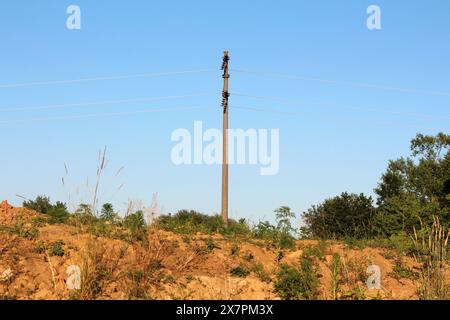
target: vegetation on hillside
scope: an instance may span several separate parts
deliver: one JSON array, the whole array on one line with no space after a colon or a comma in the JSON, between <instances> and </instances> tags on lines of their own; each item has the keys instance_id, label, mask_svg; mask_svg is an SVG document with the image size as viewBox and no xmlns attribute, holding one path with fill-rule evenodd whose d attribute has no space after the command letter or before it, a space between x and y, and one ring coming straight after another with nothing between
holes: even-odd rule
<instances>
[{"instance_id":1,"label":"vegetation on hillside","mask_svg":"<svg viewBox=\"0 0 450 320\"><path fill-rule=\"evenodd\" d=\"M24 202L23 207L42 213L47 219L35 219L31 224L19 219L11 227L0 226L0 231L4 230L25 239L33 241L39 238L39 227L46 222L50 224L66 224L80 232L124 241L133 246L138 245L147 250L155 250L157 256L147 260L146 256L136 257L146 267L130 270L127 274L131 284L129 293L132 298L150 298L149 292L155 284L175 281L171 275L163 275L160 253L166 249L159 241L152 243L149 239L152 230L161 230L179 235L187 246L192 247L193 254L178 264L177 273L187 268L197 256L204 256L222 249L215 236L220 236L233 244L228 251L236 263L230 266L226 273L231 277L244 278L254 274L263 282L272 286L275 294L284 299L319 299L320 265L326 264L331 273L329 299L363 299L367 263L346 258L335 252L328 252L329 242L342 241L348 249L374 247L394 248L392 277L399 280L405 278L419 281L417 292L420 299L448 299L450 292L446 278L448 263L448 243L450 232L450 136L441 133L435 136L417 135L411 142L411 156L390 161L375 190L376 199L363 194L344 193L313 206L302 214L302 224L300 229L295 228L292 223L297 217L287 205L274 210L274 223L263 221L253 224L245 219L230 220L227 228L219 215L208 215L192 210L181 210L173 214L162 215L153 220L151 225L146 224L144 213L138 210L121 217L111 203L105 203L97 213L90 204L82 204L72 213L68 212L66 205L60 202L52 203L48 197L42 196ZM83 285L78 297L90 299L99 296L103 283L113 280L105 275L105 263L95 244L91 243L84 258L82 272ZM276 269L271 275L262 263L255 260L253 254L242 249L242 245L250 243L273 252ZM51 257L65 257L68 247L62 240L44 244L40 239L35 246L35 251ZM317 240L316 244L301 247L301 254L295 263L286 263L286 256L299 249L298 239ZM403 263L404 256L413 257L420 266L420 272L414 271ZM201 246L192 238L206 236Z\"/></svg>"}]
</instances>

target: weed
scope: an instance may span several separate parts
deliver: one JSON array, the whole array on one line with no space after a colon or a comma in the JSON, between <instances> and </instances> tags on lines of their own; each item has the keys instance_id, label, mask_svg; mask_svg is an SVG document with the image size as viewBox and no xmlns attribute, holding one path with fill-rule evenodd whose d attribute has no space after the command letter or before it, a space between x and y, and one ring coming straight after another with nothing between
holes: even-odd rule
<instances>
[{"instance_id":1,"label":"weed","mask_svg":"<svg viewBox=\"0 0 450 320\"><path fill-rule=\"evenodd\" d=\"M401 258L397 258L394 265L393 270L389 275L399 281L401 279L405 279L417 280L419 277L419 273L415 272L409 268L405 265L404 264Z\"/></svg>"},{"instance_id":2,"label":"weed","mask_svg":"<svg viewBox=\"0 0 450 320\"><path fill-rule=\"evenodd\" d=\"M323 260L325 255L325 252L327 248L327 245L325 241L324 240L320 240L316 245L309 246L304 249L303 251L303 255L307 257L315 257L320 260Z\"/></svg>"},{"instance_id":3,"label":"weed","mask_svg":"<svg viewBox=\"0 0 450 320\"><path fill-rule=\"evenodd\" d=\"M42 254L46 252L46 247L45 243L41 240L37 242L35 246L34 251L39 254Z\"/></svg>"},{"instance_id":4,"label":"weed","mask_svg":"<svg viewBox=\"0 0 450 320\"><path fill-rule=\"evenodd\" d=\"M249 262L253 260L254 258L254 254L253 256L252 252L248 251L247 250L243 256L243 259Z\"/></svg>"},{"instance_id":5,"label":"weed","mask_svg":"<svg viewBox=\"0 0 450 320\"><path fill-rule=\"evenodd\" d=\"M85 251L82 258L81 287L79 294L79 298L83 300L90 300L94 299L101 293L102 289L102 283L105 278L107 274L107 269L105 259L104 260L105 249L93 240L89 240L86 246Z\"/></svg>"},{"instance_id":6,"label":"weed","mask_svg":"<svg viewBox=\"0 0 450 320\"><path fill-rule=\"evenodd\" d=\"M332 300L337 300L338 296L339 289L340 275L340 269L341 265L340 256L338 253L334 253L333 256L331 264L331 277L332 275L331 282L331 296Z\"/></svg>"},{"instance_id":7,"label":"weed","mask_svg":"<svg viewBox=\"0 0 450 320\"><path fill-rule=\"evenodd\" d=\"M270 276L265 269L263 264L260 262L254 262L252 266L251 271L254 272L257 277L262 281L266 283L270 283L272 280Z\"/></svg>"},{"instance_id":8,"label":"weed","mask_svg":"<svg viewBox=\"0 0 450 320\"><path fill-rule=\"evenodd\" d=\"M346 300L366 300L365 289L363 286L357 286L355 289L347 291L341 295L341 299Z\"/></svg>"},{"instance_id":9,"label":"weed","mask_svg":"<svg viewBox=\"0 0 450 320\"><path fill-rule=\"evenodd\" d=\"M289 300L312 300L318 297L318 286L319 282L312 262L309 258L302 257L300 260L300 264L297 268L286 264L281 265L280 270L277 274L276 280L274 284L274 290L282 299Z\"/></svg>"},{"instance_id":10,"label":"weed","mask_svg":"<svg viewBox=\"0 0 450 320\"><path fill-rule=\"evenodd\" d=\"M193 275L189 274L188 276L187 274L185 278L188 283L194 280L194 279Z\"/></svg>"},{"instance_id":11,"label":"weed","mask_svg":"<svg viewBox=\"0 0 450 320\"><path fill-rule=\"evenodd\" d=\"M39 230L37 228L34 224L26 223L23 221L22 217L17 217L15 223L9 231L14 234L15 234L20 237L27 239L32 240L37 238L39 234Z\"/></svg>"},{"instance_id":12,"label":"weed","mask_svg":"<svg viewBox=\"0 0 450 320\"><path fill-rule=\"evenodd\" d=\"M250 273L250 271L246 268L243 266L238 266L236 267L235 267L230 270L230 274L233 276L238 277L247 277Z\"/></svg>"},{"instance_id":13,"label":"weed","mask_svg":"<svg viewBox=\"0 0 450 320\"><path fill-rule=\"evenodd\" d=\"M212 237L208 237L210 238L205 239L205 245L206 251L211 252L215 249L218 248L219 248L216 244L213 238Z\"/></svg>"},{"instance_id":14,"label":"weed","mask_svg":"<svg viewBox=\"0 0 450 320\"><path fill-rule=\"evenodd\" d=\"M231 256L235 256L239 255L240 248L238 244L233 244L230 250L230 252Z\"/></svg>"},{"instance_id":15,"label":"weed","mask_svg":"<svg viewBox=\"0 0 450 320\"><path fill-rule=\"evenodd\" d=\"M59 240L55 242L54 242L52 246L49 249L49 255L52 256L57 256L61 257L64 256L65 252L63 247L64 245L63 241Z\"/></svg>"}]
</instances>

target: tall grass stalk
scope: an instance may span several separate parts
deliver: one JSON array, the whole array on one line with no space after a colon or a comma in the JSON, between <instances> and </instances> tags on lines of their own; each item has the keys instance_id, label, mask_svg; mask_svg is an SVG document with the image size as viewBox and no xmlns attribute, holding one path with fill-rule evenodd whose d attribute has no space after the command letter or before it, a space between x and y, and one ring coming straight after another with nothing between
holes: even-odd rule
<instances>
[{"instance_id":1,"label":"tall grass stalk","mask_svg":"<svg viewBox=\"0 0 450 320\"><path fill-rule=\"evenodd\" d=\"M413 240L416 252L415 259L422 264L422 272L418 292L420 299L427 300L440 300L449 298L449 287L445 277L448 264L447 258L448 252L448 242L450 234L450 229L447 230L441 225L438 217L433 216L433 223L430 229L420 221L421 227L419 234L414 227Z\"/></svg>"}]
</instances>

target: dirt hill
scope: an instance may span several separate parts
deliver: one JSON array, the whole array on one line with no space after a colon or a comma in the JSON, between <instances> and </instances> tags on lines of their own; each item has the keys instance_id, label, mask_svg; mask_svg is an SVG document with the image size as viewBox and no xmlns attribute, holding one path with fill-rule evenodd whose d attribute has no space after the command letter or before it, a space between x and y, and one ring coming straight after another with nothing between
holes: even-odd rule
<instances>
[{"instance_id":1,"label":"dirt hill","mask_svg":"<svg viewBox=\"0 0 450 320\"><path fill-rule=\"evenodd\" d=\"M412 258L401 255L391 249L375 248L351 249L342 243L335 242L297 241L295 250L285 251L282 257L273 248L255 240L230 239L220 235L181 235L150 228L148 232L148 241L131 243L127 241L95 236L81 231L76 226L47 224L44 216L23 208L8 207L7 212L2 208L0 212L0 298L17 299L234 299L279 299L274 290L274 283L281 264L297 265L304 251L312 252L316 272L319 279L319 299L337 298L342 299L417 299L419 265ZM378 265L381 270L381 290L368 289L365 282L369 276L366 272L368 265ZM77 267L80 271L81 285L79 289L68 289L67 281L76 277ZM339 270L333 269L333 253L340 258Z\"/></svg>"}]
</instances>

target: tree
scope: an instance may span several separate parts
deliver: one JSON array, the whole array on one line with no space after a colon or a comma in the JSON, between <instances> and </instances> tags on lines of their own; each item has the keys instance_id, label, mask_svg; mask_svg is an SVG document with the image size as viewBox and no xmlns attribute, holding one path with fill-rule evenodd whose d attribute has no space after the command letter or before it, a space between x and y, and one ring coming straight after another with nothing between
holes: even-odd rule
<instances>
[{"instance_id":1,"label":"tree","mask_svg":"<svg viewBox=\"0 0 450 320\"><path fill-rule=\"evenodd\" d=\"M420 223L419 219L423 216L423 206L420 202L413 194L403 193L386 199L382 206L377 209L375 221L374 233L378 236L388 237L401 231L406 232L413 232L413 227Z\"/></svg>"},{"instance_id":2,"label":"tree","mask_svg":"<svg viewBox=\"0 0 450 320\"><path fill-rule=\"evenodd\" d=\"M115 213L113 206L111 203L106 203L102 206L100 218L103 220L114 222L117 218L118 217L117 213Z\"/></svg>"},{"instance_id":3,"label":"tree","mask_svg":"<svg viewBox=\"0 0 450 320\"><path fill-rule=\"evenodd\" d=\"M61 202L57 201L56 204L52 204L49 197L45 196L37 196L35 200L30 200L22 202L24 207L49 216L49 223L62 223L66 222L69 217L69 213L65 204Z\"/></svg>"},{"instance_id":4,"label":"tree","mask_svg":"<svg viewBox=\"0 0 450 320\"><path fill-rule=\"evenodd\" d=\"M411 140L411 156L405 159L401 158L394 161L390 161L387 170L382 176L379 184L375 191L378 196L377 203L380 207L380 214L385 216L387 212L394 216L398 217L402 216L405 208L410 208L412 196L416 199L415 207L423 219L431 219L431 215L438 215L443 223L449 223L449 215L448 187L450 176L450 135L440 133L435 136L417 134L415 138Z\"/></svg>"},{"instance_id":5,"label":"tree","mask_svg":"<svg viewBox=\"0 0 450 320\"><path fill-rule=\"evenodd\" d=\"M280 248L293 248L295 245L293 234L296 230L292 227L291 220L295 218L295 214L290 208L286 206L282 206L274 211L276 215L277 224L278 244Z\"/></svg>"},{"instance_id":6,"label":"tree","mask_svg":"<svg viewBox=\"0 0 450 320\"><path fill-rule=\"evenodd\" d=\"M132 240L145 240L145 233L146 235L145 228L146 224L145 221L143 211L139 210L134 213L129 215L124 218L123 225L130 230Z\"/></svg>"},{"instance_id":7,"label":"tree","mask_svg":"<svg viewBox=\"0 0 450 320\"><path fill-rule=\"evenodd\" d=\"M360 238L370 238L373 234L373 226L375 214L372 197L368 197L363 194L351 194L344 192L339 196L326 200L321 204L314 206L303 213L303 220L305 225L301 230L302 235L308 237L328 239L342 239L347 237Z\"/></svg>"}]
</instances>

